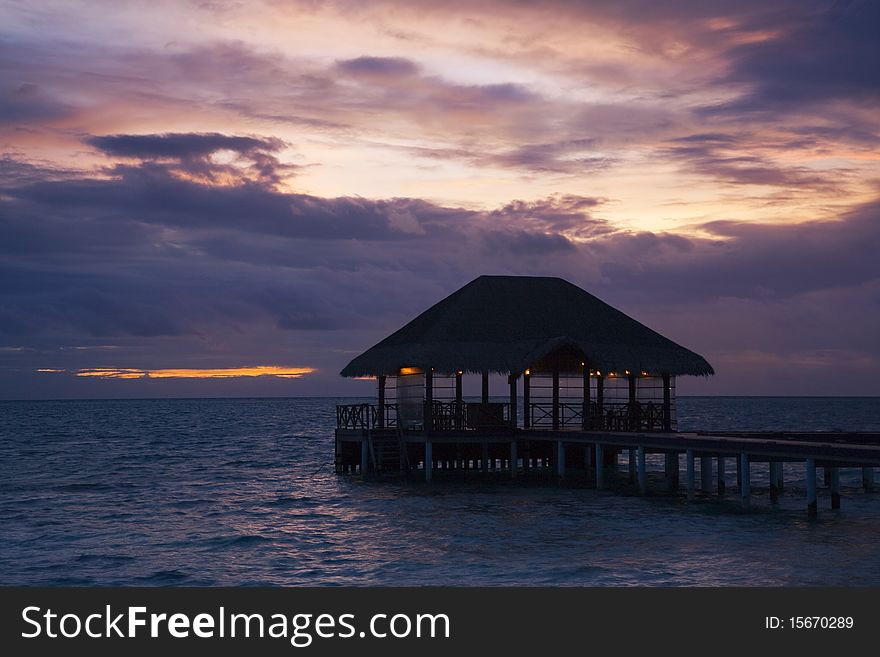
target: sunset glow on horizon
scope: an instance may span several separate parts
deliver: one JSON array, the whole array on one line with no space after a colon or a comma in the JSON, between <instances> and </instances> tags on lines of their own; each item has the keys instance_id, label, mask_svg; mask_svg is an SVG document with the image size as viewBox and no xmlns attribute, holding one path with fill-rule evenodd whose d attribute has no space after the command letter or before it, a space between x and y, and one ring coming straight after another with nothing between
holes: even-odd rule
<instances>
[{"instance_id":1,"label":"sunset glow on horizon","mask_svg":"<svg viewBox=\"0 0 880 657\"><path fill-rule=\"evenodd\" d=\"M345 362L480 273L563 276L660 332L721 364L712 382L682 382L684 392L822 394L825 363L842 370L850 393L879 394L880 274L880 149L878 5L862 1L704 2L421 2L187 2L125 3L0 1L0 270L0 396L89 394L91 380L136 379L192 379L287 378L296 394L360 394L369 384L336 377ZM199 369L199 363L280 362L313 363L281 373L222 374L259 368ZM755 354L765 354L778 373L773 381L754 382ZM147 369L112 368L94 356L110 346L116 363L151 364ZM76 376L52 377L48 363Z\"/></svg>"}]
</instances>

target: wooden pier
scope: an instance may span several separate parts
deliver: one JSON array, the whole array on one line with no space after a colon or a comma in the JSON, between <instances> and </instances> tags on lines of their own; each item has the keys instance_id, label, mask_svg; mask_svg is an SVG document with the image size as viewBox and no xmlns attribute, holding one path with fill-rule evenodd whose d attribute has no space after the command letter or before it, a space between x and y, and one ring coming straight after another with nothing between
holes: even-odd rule
<instances>
[{"instance_id":1,"label":"wooden pier","mask_svg":"<svg viewBox=\"0 0 880 657\"><path fill-rule=\"evenodd\" d=\"M540 277L481 276L438 303L353 360L341 371L342 376L374 379L378 403L337 406L336 471L341 474L412 476L428 482L448 473L506 473L511 477L535 474L563 479L580 471L598 489L610 484L621 453L627 454L629 481L643 494L649 494L648 455L663 455L665 491L679 490L681 461L684 456L687 497L697 496L696 470L699 463L701 494L729 494L734 485L726 479L726 464L733 459L737 470L736 489L745 508L751 503L753 467L768 467L770 497L775 503L784 487L782 463L801 463L805 470L808 513L818 514L816 469L823 467L833 509L840 506L840 468L861 468L864 489L873 489L873 467L880 467L880 433L811 433L677 432L675 394L677 376L712 376L714 370L702 356L672 341L563 279ZM508 401L490 400L490 374L506 376ZM465 400L462 379L467 373L481 377L480 399Z\"/></svg>"},{"instance_id":2,"label":"wooden pier","mask_svg":"<svg viewBox=\"0 0 880 657\"><path fill-rule=\"evenodd\" d=\"M832 509L840 508L840 468L859 469L865 491L874 490L874 467L880 467L880 434L839 432L795 433L766 432L731 433L590 431L529 429L488 432L470 430L426 432L414 430L403 433L393 429L342 429L336 431L337 472L375 476L402 475L431 482L437 474L506 474L513 478L535 472L561 479L578 475L598 489L605 487L608 469L616 467L620 453L628 455L629 479L641 494L649 494L646 455L663 454L663 493L679 491L681 456L685 464L685 489L689 500L697 495L696 462L700 464L700 493L731 494L735 485L725 480L725 464L729 458L738 463L736 489L744 507L750 506L752 469L756 466L768 467L770 499L775 503L784 487L781 463L799 464L804 468L809 516L817 516L817 468L823 468L828 474Z\"/></svg>"}]
</instances>

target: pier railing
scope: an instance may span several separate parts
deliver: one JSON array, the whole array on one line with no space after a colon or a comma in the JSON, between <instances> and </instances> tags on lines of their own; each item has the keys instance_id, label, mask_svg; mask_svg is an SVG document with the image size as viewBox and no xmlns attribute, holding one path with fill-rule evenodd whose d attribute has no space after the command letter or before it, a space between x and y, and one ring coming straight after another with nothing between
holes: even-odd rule
<instances>
[{"instance_id":1,"label":"pier railing","mask_svg":"<svg viewBox=\"0 0 880 657\"><path fill-rule=\"evenodd\" d=\"M526 411L530 420L529 427L537 429L624 431L661 431L667 426L664 406L653 403L604 403L601 407L595 402L590 402L588 411L585 415L583 403L560 402L556 408L557 419L554 423L554 405L550 403L531 403ZM435 401L426 404L419 424L408 428L423 430L427 418L429 431L447 431L509 429L516 426L516 418L511 417L511 407L509 403L493 402ZM397 428L399 421L397 404L385 404L381 417L376 405L363 403L337 406L337 429L360 429Z\"/></svg>"}]
</instances>

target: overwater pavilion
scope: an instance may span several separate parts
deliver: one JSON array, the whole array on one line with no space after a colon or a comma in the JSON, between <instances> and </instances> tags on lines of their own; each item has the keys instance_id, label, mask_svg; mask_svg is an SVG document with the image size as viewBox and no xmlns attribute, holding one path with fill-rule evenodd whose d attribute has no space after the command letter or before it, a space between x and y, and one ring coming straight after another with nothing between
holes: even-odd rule
<instances>
[{"instance_id":1,"label":"overwater pavilion","mask_svg":"<svg viewBox=\"0 0 880 657\"><path fill-rule=\"evenodd\" d=\"M338 437L344 437L347 430L370 430L367 455L375 471L402 466L391 448L388 460L379 457L374 444L391 435L404 443L417 436L427 439L456 434L459 453L463 442L515 432L545 430L671 431L675 428L674 403L675 377L682 375L711 375L714 370L703 357L671 341L580 288L558 277L480 276L350 362L340 373L348 377L376 377L377 404L338 407ZM510 389L506 402L489 399L489 378L491 373L505 375ZM462 377L475 374L482 378L481 401L465 401L462 392ZM410 452L403 444L404 462Z\"/></svg>"},{"instance_id":2,"label":"overwater pavilion","mask_svg":"<svg viewBox=\"0 0 880 657\"><path fill-rule=\"evenodd\" d=\"M506 472L513 477L529 471L550 472L561 478L581 467L595 488L603 488L606 469L616 467L620 452L628 452L629 479L644 495L648 490L646 454L663 455L666 491L678 490L680 458L686 457L688 499L695 497L698 463L701 493L709 495L714 483L720 496L727 486L725 462L736 462L736 482L743 505L749 506L751 464L768 463L770 500L777 500L782 490L784 463L804 463L808 514L817 515L817 468L824 468L833 508L840 507L840 468L861 468L864 490L874 490L874 467L880 465L880 434L849 432L677 432L675 414L675 380L682 375L706 376L715 373L707 361L563 279L543 277L480 276L347 364L341 376L371 378L377 382L377 403L337 405L336 473L420 473L429 482L435 473ZM489 397L490 374L506 375L509 393L500 399ZM463 378L472 375L481 377L481 396L464 398Z\"/></svg>"}]
</instances>

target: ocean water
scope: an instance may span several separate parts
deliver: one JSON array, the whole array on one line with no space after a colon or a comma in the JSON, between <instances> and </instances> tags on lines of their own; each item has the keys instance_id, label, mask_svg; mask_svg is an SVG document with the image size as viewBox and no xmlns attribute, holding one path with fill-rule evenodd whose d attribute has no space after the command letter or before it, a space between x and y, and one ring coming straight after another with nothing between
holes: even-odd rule
<instances>
[{"instance_id":1,"label":"ocean water","mask_svg":"<svg viewBox=\"0 0 880 657\"><path fill-rule=\"evenodd\" d=\"M635 496L625 486L616 492L597 492L578 482L448 481L431 485L395 482L376 483L332 472L335 411L336 399L208 399L182 400L0 402L0 585L867 585L880 585L880 494L860 491L858 471L842 471L843 509L831 512L827 491L820 490L820 519L806 519L801 465L785 466L786 489L778 506L769 502L766 466L753 466L753 509L742 512L735 493L688 502L680 495ZM679 429L880 430L880 398L678 398ZM727 481L735 481L732 458ZM651 464L660 477L660 461Z\"/></svg>"}]
</instances>

